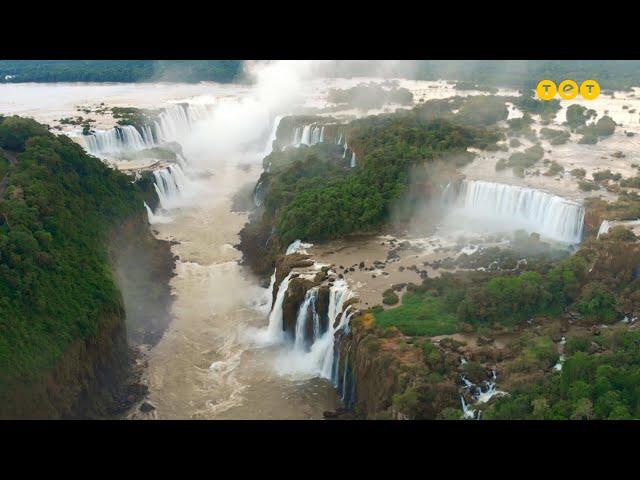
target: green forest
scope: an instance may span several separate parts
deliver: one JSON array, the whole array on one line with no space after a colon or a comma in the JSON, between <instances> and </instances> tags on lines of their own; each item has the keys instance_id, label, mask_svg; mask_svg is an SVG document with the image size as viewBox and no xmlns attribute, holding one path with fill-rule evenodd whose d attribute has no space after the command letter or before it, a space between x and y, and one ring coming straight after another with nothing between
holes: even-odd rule
<instances>
[{"instance_id":1,"label":"green forest","mask_svg":"<svg viewBox=\"0 0 640 480\"><path fill-rule=\"evenodd\" d=\"M0 60L0 82L143 82L161 81L174 82L190 82L211 81L226 83L239 80L242 72L242 61L236 60L179 61L125 60Z\"/></svg>"},{"instance_id":2,"label":"green forest","mask_svg":"<svg viewBox=\"0 0 640 480\"><path fill-rule=\"evenodd\" d=\"M477 113L472 117L466 115L467 110L462 108L455 122L425 116L424 107L411 112L368 117L351 122L347 127L348 143L359 159L357 168L349 168L349 158L342 158L342 148L335 145L323 144L275 152L264 159L265 165L271 164L271 171L267 176L269 186L265 199L265 218L274 218L278 235L285 244L298 238L313 241L330 239L351 233L377 230L388 218L392 206L413 183L428 184L431 176L442 170L452 171L470 161L474 156L465 150L471 146L483 148L494 144L502 138L498 132L471 126L480 123ZM432 166L417 175L409 175L410 169L424 164ZM493 108L487 114L493 118Z\"/></svg>"},{"instance_id":3,"label":"green forest","mask_svg":"<svg viewBox=\"0 0 640 480\"><path fill-rule=\"evenodd\" d=\"M598 81L603 90L628 90L633 86L640 86L640 61L614 60L476 60L455 61L427 60L418 62L411 73L415 78L427 80L452 79L469 82L481 87L508 87L518 89L524 88L531 89L542 79L549 79L557 83L566 79L571 79L579 83L590 78Z\"/></svg>"},{"instance_id":4,"label":"green forest","mask_svg":"<svg viewBox=\"0 0 640 480\"><path fill-rule=\"evenodd\" d=\"M122 299L113 277L108 256L108 241L115 228L126 219L143 212L142 195L127 176L107 166L98 159L86 154L80 146L64 135L56 136L34 120L17 117L0 117L0 144L6 155L15 156L16 163L5 168L5 185L0 188L0 390L9 381L29 381L54 364L72 342L92 336L103 316L122 315Z\"/></svg>"},{"instance_id":5,"label":"green forest","mask_svg":"<svg viewBox=\"0 0 640 480\"><path fill-rule=\"evenodd\" d=\"M510 395L499 399L487 412L485 419L520 420L590 420L594 419L609 420L628 420L640 417L640 332L618 330L606 335L578 338L568 341L567 346L570 353L563 365L561 372L546 376L541 380L510 392ZM593 354L593 350L604 350L599 354Z\"/></svg>"}]
</instances>

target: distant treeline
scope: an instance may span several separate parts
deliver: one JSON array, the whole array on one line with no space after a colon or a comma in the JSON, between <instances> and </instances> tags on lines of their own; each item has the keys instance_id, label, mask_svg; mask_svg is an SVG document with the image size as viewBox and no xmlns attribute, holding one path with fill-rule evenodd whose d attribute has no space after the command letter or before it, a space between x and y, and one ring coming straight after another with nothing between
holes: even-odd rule
<instances>
[{"instance_id":1,"label":"distant treeline","mask_svg":"<svg viewBox=\"0 0 640 480\"><path fill-rule=\"evenodd\" d=\"M516 89L527 88L534 88L539 80L550 79L557 83L565 79L571 79L579 83L588 79L593 79L599 82L602 90L626 90L633 86L640 86L640 61L634 60L418 60L414 61L401 61L381 62L361 61L335 62L332 68L334 76L378 76L406 78L422 80L448 80L464 82L460 85L468 89L479 89L491 91L492 87L507 87Z\"/></svg>"},{"instance_id":2,"label":"distant treeline","mask_svg":"<svg viewBox=\"0 0 640 480\"><path fill-rule=\"evenodd\" d=\"M367 61L336 61L330 69L330 76L379 76L434 80L442 79L459 81L467 88L477 87L488 89L493 87L534 88L540 79L549 79L559 82L565 79L571 79L579 83L587 79L596 79L604 90L627 90L633 86L640 86L640 61L632 60L460 60L453 61L434 60L400 61L386 64ZM229 82L238 80L242 72L242 60L176 61L128 60L30 60L26 61L0 60L0 82L52 82L71 81L94 82L124 82L169 81L193 82L204 81Z\"/></svg>"},{"instance_id":3,"label":"distant treeline","mask_svg":"<svg viewBox=\"0 0 640 480\"><path fill-rule=\"evenodd\" d=\"M21 61L11 60L0 60L0 82L140 82L157 81L188 82L211 81L226 83L239 79L242 69L242 60L179 61L123 60L28 60Z\"/></svg>"},{"instance_id":4,"label":"distant treeline","mask_svg":"<svg viewBox=\"0 0 640 480\"><path fill-rule=\"evenodd\" d=\"M534 88L541 79L548 79L559 82L565 79L571 79L579 83L588 79L597 80L603 90L626 90L633 86L640 86L640 61L615 60L555 60L551 61L539 60L498 60L484 61L474 60L472 61L423 61L419 63L415 76L419 79L451 79L472 82L480 86L488 87L497 86L517 88Z\"/></svg>"}]
</instances>

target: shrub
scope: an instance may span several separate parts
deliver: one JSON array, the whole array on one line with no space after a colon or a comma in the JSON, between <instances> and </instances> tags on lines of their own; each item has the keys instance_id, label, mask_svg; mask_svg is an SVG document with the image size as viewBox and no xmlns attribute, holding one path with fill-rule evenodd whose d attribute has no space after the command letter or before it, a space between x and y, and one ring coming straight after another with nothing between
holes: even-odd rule
<instances>
[{"instance_id":1,"label":"shrub","mask_svg":"<svg viewBox=\"0 0 640 480\"><path fill-rule=\"evenodd\" d=\"M399 298L398 296L393 290L389 289L383 293L383 300L382 302L386 305L395 305L399 302Z\"/></svg>"},{"instance_id":2,"label":"shrub","mask_svg":"<svg viewBox=\"0 0 640 480\"><path fill-rule=\"evenodd\" d=\"M582 168L577 168L570 171L571 175L577 178L584 178L586 175L586 170Z\"/></svg>"}]
</instances>

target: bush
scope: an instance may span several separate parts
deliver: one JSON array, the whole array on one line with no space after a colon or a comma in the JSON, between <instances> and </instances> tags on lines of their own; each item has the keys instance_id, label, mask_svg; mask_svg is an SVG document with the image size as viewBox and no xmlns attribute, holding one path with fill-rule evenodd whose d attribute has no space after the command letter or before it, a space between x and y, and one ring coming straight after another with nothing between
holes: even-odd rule
<instances>
[{"instance_id":1,"label":"bush","mask_svg":"<svg viewBox=\"0 0 640 480\"><path fill-rule=\"evenodd\" d=\"M399 298L397 294L392 290L388 290L383 293L383 300L382 302L386 305L394 305L398 303L399 302Z\"/></svg>"},{"instance_id":2,"label":"bush","mask_svg":"<svg viewBox=\"0 0 640 480\"><path fill-rule=\"evenodd\" d=\"M541 128L540 133L543 138L549 140L551 145L561 145L566 143L570 138L570 133L565 130L560 130L548 128Z\"/></svg>"},{"instance_id":3,"label":"bush","mask_svg":"<svg viewBox=\"0 0 640 480\"><path fill-rule=\"evenodd\" d=\"M571 175L577 178L585 178L586 174L586 170L582 168L577 168L570 171Z\"/></svg>"},{"instance_id":4,"label":"bush","mask_svg":"<svg viewBox=\"0 0 640 480\"><path fill-rule=\"evenodd\" d=\"M605 115L596 122L595 127L596 134L601 137L604 137L612 135L615 132L616 124L611 117Z\"/></svg>"},{"instance_id":5,"label":"bush","mask_svg":"<svg viewBox=\"0 0 640 480\"><path fill-rule=\"evenodd\" d=\"M573 104L568 107L566 115L567 124L574 130L579 127L584 126L589 119L596 116L597 112L592 109L587 110L585 107L577 104Z\"/></svg>"},{"instance_id":6,"label":"bush","mask_svg":"<svg viewBox=\"0 0 640 480\"><path fill-rule=\"evenodd\" d=\"M640 177L636 176L638 177L633 177L625 179L620 180L620 185L621 187L630 188L640 188Z\"/></svg>"},{"instance_id":7,"label":"bush","mask_svg":"<svg viewBox=\"0 0 640 480\"><path fill-rule=\"evenodd\" d=\"M614 174L608 169L606 170L597 172L593 172L592 176L595 181L598 182L609 180L612 180L617 181L621 179L621 174L619 173Z\"/></svg>"},{"instance_id":8,"label":"bush","mask_svg":"<svg viewBox=\"0 0 640 480\"><path fill-rule=\"evenodd\" d=\"M600 187L596 184L593 182L587 180L583 180L578 183L579 189L583 191L589 191L598 190Z\"/></svg>"},{"instance_id":9,"label":"bush","mask_svg":"<svg viewBox=\"0 0 640 480\"><path fill-rule=\"evenodd\" d=\"M551 176L564 172L564 167L563 167L555 161L553 161L547 171L544 175L549 176Z\"/></svg>"}]
</instances>

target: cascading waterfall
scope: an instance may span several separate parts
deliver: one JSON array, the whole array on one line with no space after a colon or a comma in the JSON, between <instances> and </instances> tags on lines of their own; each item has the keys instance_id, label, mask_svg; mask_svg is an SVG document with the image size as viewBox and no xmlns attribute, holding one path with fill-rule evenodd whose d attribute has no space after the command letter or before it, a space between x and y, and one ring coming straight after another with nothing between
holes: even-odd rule
<instances>
[{"instance_id":1,"label":"cascading waterfall","mask_svg":"<svg viewBox=\"0 0 640 480\"><path fill-rule=\"evenodd\" d=\"M610 225L609 221L605 220L603 220L600 226L597 234L597 238L598 238L602 235L608 233L609 229L610 229Z\"/></svg>"},{"instance_id":2,"label":"cascading waterfall","mask_svg":"<svg viewBox=\"0 0 640 480\"><path fill-rule=\"evenodd\" d=\"M273 144L277 137L277 130L281 120L282 120L283 116L279 115L275 117L274 122L271 133L268 140L264 150L265 156L273 152Z\"/></svg>"},{"instance_id":3,"label":"cascading waterfall","mask_svg":"<svg viewBox=\"0 0 640 480\"><path fill-rule=\"evenodd\" d=\"M290 255L294 253L301 253L305 254L307 253L305 249L310 248L314 245L309 243L304 243L299 239L297 239L289 245L285 253L285 255Z\"/></svg>"},{"instance_id":4,"label":"cascading waterfall","mask_svg":"<svg viewBox=\"0 0 640 480\"><path fill-rule=\"evenodd\" d=\"M305 125L302 130L302 133L300 142L301 144L310 145L311 143L311 130L312 126L310 125Z\"/></svg>"},{"instance_id":5,"label":"cascading waterfall","mask_svg":"<svg viewBox=\"0 0 640 480\"><path fill-rule=\"evenodd\" d=\"M347 311L342 312L345 301L352 297L353 294L344 280L338 279L330 289L328 314L329 322L329 327L324 336L329 337L323 357L320 375L325 378L330 379L335 385L335 381L333 369L334 359L339 342L335 341L336 333L347 328L350 318ZM336 322L339 315L340 321Z\"/></svg>"},{"instance_id":6,"label":"cascading waterfall","mask_svg":"<svg viewBox=\"0 0 640 480\"><path fill-rule=\"evenodd\" d=\"M294 131L292 146L304 145L311 146L320 143L324 141L324 134L325 126L323 125L309 124L301 127L297 127Z\"/></svg>"},{"instance_id":7,"label":"cascading waterfall","mask_svg":"<svg viewBox=\"0 0 640 480\"><path fill-rule=\"evenodd\" d=\"M315 303L318 293L317 287L307 291L303 302L299 309L296 321L296 325L294 343L294 349L299 352L304 352L306 349L307 343L312 343L316 337L309 338L307 334L307 323L310 318L313 322L312 329L313 334L319 331L319 317L315 310Z\"/></svg>"},{"instance_id":8,"label":"cascading waterfall","mask_svg":"<svg viewBox=\"0 0 640 480\"><path fill-rule=\"evenodd\" d=\"M303 373L328 379L348 401L351 405L355 396L352 373L347 373L347 385L343 385L345 378L339 376L337 366L340 362L340 343L348 333L350 320L354 313L350 304L344 309L344 305L353 295L345 280L339 278L330 286L326 330L322 331L321 314L317 309L318 287L313 288L307 291L297 313L293 339L288 339L289 343L283 354L282 369L289 373ZM291 273L280 284L269 318L266 336L270 342L278 342L287 341L283 327L283 304Z\"/></svg>"},{"instance_id":9,"label":"cascading waterfall","mask_svg":"<svg viewBox=\"0 0 640 480\"><path fill-rule=\"evenodd\" d=\"M324 126L312 126L311 131L311 145L317 144L318 143L322 141Z\"/></svg>"},{"instance_id":10,"label":"cascading waterfall","mask_svg":"<svg viewBox=\"0 0 640 480\"><path fill-rule=\"evenodd\" d=\"M187 179L179 165L172 165L153 172L155 180L154 186L159 199L161 209L168 210L175 207L180 199L182 194L187 184Z\"/></svg>"},{"instance_id":11,"label":"cascading waterfall","mask_svg":"<svg viewBox=\"0 0 640 480\"><path fill-rule=\"evenodd\" d=\"M254 205L257 207L261 207L263 203L265 191L264 190L264 182L265 181L261 180L256 184L256 186L253 193L253 197Z\"/></svg>"},{"instance_id":12,"label":"cascading waterfall","mask_svg":"<svg viewBox=\"0 0 640 480\"><path fill-rule=\"evenodd\" d=\"M284 299L291 277L291 272L282 281L279 286L275 301L272 307L269 317L269 321L267 329L267 339L271 342L279 342L284 338L283 325L283 305Z\"/></svg>"},{"instance_id":13,"label":"cascading waterfall","mask_svg":"<svg viewBox=\"0 0 640 480\"><path fill-rule=\"evenodd\" d=\"M166 142L178 141L186 136L192 131L194 123L207 118L212 110L212 105L188 104L170 104L162 109L153 125L145 125L139 130L131 125L118 126L106 131L97 131L93 134L84 136L86 146L89 152L96 155L111 155L129 151L137 151L154 147Z\"/></svg>"},{"instance_id":14,"label":"cascading waterfall","mask_svg":"<svg viewBox=\"0 0 640 480\"><path fill-rule=\"evenodd\" d=\"M565 243L575 244L581 242L584 219L584 208L579 204L549 193L535 189L482 181L471 181L463 180L460 185L454 204L470 217L489 222L500 222L511 230L519 228L539 233L543 237ZM443 196L452 197L450 187L446 187Z\"/></svg>"},{"instance_id":15,"label":"cascading waterfall","mask_svg":"<svg viewBox=\"0 0 640 480\"><path fill-rule=\"evenodd\" d=\"M148 215L148 221L150 225L171 223L174 220L170 217L164 216L159 214L155 214L145 201L144 205Z\"/></svg>"},{"instance_id":16,"label":"cascading waterfall","mask_svg":"<svg viewBox=\"0 0 640 480\"><path fill-rule=\"evenodd\" d=\"M464 388L470 395L474 406L480 406L487 403L494 397L509 395L510 393L497 389L497 374L495 370L491 371L491 379L475 384L470 381L462 374L461 378L464 384ZM466 403L464 398L461 394L461 400L464 419L480 419L482 412L480 409L474 409L471 405ZM465 359L463 363L467 363Z\"/></svg>"},{"instance_id":17,"label":"cascading waterfall","mask_svg":"<svg viewBox=\"0 0 640 480\"><path fill-rule=\"evenodd\" d=\"M270 283L267 292L268 299L267 304L268 305L267 312L268 313L270 312L273 305L273 296L272 294L275 283L276 276L275 271L274 271L270 279Z\"/></svg>"},{"instance_id":18,"label":"cascading waterfall","mask_svg":"<svg viewBox=\"0 0 640 480\"><path fill-rule=\"evenodd\" d=\"M117 126L112 129L104 131L97 131L93 134L84 136L85 143L89 153L96 155L101 155L116 154L125 151L137 151L152 147L155 144L150 129L143 129L142 135L133 125Z\"/></svg>"},{"instance_id":19,"label":"cascading waterfall","mask_svg":"<svg viewBox=\"0 0 640 480\"><path fill-rule=\"evenodd\" d=\"M292 145L294 145L296 146L300 144L302 136L302 131L301 127L296 127L293 138Z\"/></svg>"},{"instance_id":20,"label":"cascading waterfall","mask_svg":"<svg viewBox=\"0 0 640 480\"><path fill-rule=\"evenodd\" d=\"M162 110L154 124L157 141L162 142L177 141L189 134L192 131L194 123L207 118L212 110L211 105L193 104L179 103L181 104L170 104Z\"/></svg>"},{"instance_id":21,"label":"cascading waterfall","mask_svg":"<svg viewBox=\"0 0 640 480\"><path fill-rule=\"evenodd\" d=\"M355 168L356 166L356 157L355 152L352 152L352 155L350 165L351 168Z\"/></svg>"}]
</instances>

